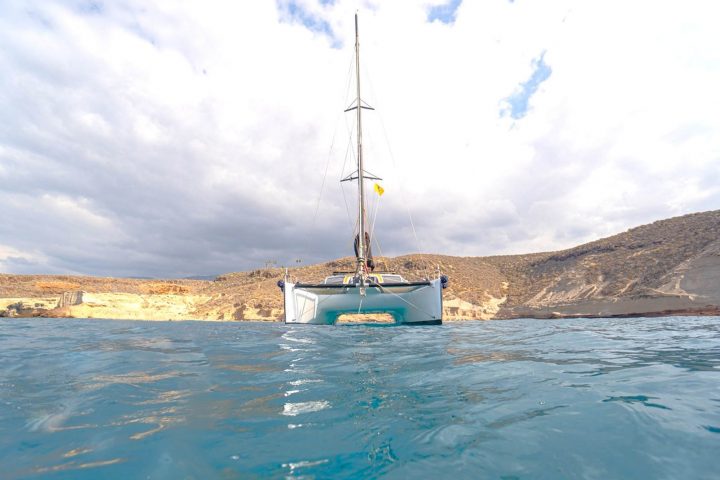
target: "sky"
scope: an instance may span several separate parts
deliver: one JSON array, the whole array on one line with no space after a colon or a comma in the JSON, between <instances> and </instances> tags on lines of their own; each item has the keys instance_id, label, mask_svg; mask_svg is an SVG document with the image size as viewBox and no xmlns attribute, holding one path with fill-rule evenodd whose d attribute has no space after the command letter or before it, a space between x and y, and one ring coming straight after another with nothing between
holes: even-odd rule
<instances>
[{"instance_id":1,"label":"sky","mask_svg":"<svg viewBox=\"0 0 720 480\"><path fill-rule=\"evenodd\" d=\"M568 248L664 218L720 208L720 31L716 23L720 9L714 1L678 1L338 0L158 1L2 0L0 12L0 272L159 277L170 278L320 262L351 255L357 190L340 179L354 170L354 113L342 113L353 102L354 13L359 12L363 100L376 110L362 110L366 170L382 178L383 196L368 192L375 253L393 256L419 252L466 256L525 253Z\"/></svg>"}]
</instances>

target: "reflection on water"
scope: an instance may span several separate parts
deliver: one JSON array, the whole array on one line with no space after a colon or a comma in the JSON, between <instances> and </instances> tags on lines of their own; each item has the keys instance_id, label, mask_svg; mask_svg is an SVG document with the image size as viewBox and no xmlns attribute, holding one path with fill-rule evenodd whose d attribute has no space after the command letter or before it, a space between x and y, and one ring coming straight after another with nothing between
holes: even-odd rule
<instances>
[{"instance_id":1,"label":"reflection on water","mask_svg":"<svg viewBox=\"0 0 720 480\"><path fill-rule=\"evenodd\" d=\"M84 388L91 390L104 388L110 385L115 384L137 385L145 383L151 383L156 382L181 375L179 372L170 372L158 374L151 374L144 372L131 372L126 374L112 375L98 375L93 377L88 384L84 385Z\"/></svg>"},{"instance_id":2,"label":"reflection on water","mask_svg":"<svg viewBox=\"0 0 720 480\"><path fill-rule=\"evenodd\" d=\"M316 342L312 337L305 337L304 328L290 329L281 336L283 343L278 344L281 349L292 354L292 358L284 372L289 374L290 379L284 383L284 396L289 397L297 394L306 399L313 396L313 384L322 383L321 379L305 378L317 375L312 366L317 362L313 356ZM330 402L322 399L299 401L292 402L288 401L283 404L281 414L285 416L294 417L331 408ZM297 428L303 424L288 423L288 429ZM286 465L305 465L301 462ZM295 470L293 466L291 473ZM293 342L288 344L283 342Z\"/></svg>"},{"instance_id":3,"label":"reflection on water","mask_svg":"<svg viewBox=\"0 0 720 480\"><path fill-rule=\"evenodd\" d=\"M287 403L284 404L282 414L288 416L296 416L301 414L323 410L330 407L330 403L326 401L311 401L309 402Z\"/></svg>"},{"instance_id":4,"label":"reflection on water","mask_svg":"<svg viewBox=\"0 0 720 480\"><path fill-rule=\"evenodd\" d=\"M125 460L121 458L117 458L109 460L82 463L74 461L62 464L46 467L38 467L33 469L33 473L39 474L43 474L55 472L59 472L69 470L89 469L98 467L102 467L116 464Z\"/></svg>"},{"instance_id":5,"label":"reflection on water","mask_svg":"<svg viewBox=\"0 0 720 480\"><path fill-rule=\"evenodd\" d=\"M473 349L450 348L446 351L455 358L453 362L457 365L468 363L496 362L511 361L528 360L531 358L527 353L518 351L516 352L478 352Z\"/></svg>"},{"instance_id":6,"label":"reflection on water","mask_svg":"<svg viewBox=\"0 0 720 480\"><path fill-rule=\"evenodd\" d=\"M188 390L170 390L158 392L157 397L137 402L137 405L142 405L159 404L180 402L183 401L193 393Z\"/></svg>"},{"instance_id":7,"label":"reflection on water","mask_svg":"<svg viewBox=\"0 0 720 480\"><path fill-rule=\"evenodd\" d=\"M170 323L72 320L10 319L0 322L0 461L4 478L302 478L362 478L388 475L392 478L439 478L451 471L468 478L713 478L720 437L720 321L716 318L683 318L532 321L524 320L455 324L427 328L362 326L342 327L285 326L276 324Z\"/></svg>"},{"instance_id":8,"label":"reflection on water","mask_svg":"<svg viewBox=\"0 0 720 480\"><path fill-rule=\"evenodd\" d=\"M603 402L621 402L631 404L637 403L647 407L658 408L668 410L670 410L670 408L666 406L656 403L649 401L658 397L650 397L643 395L635 395L633 396L626 396L610 397L603 400Z\"/></svg>"}]
</instances>

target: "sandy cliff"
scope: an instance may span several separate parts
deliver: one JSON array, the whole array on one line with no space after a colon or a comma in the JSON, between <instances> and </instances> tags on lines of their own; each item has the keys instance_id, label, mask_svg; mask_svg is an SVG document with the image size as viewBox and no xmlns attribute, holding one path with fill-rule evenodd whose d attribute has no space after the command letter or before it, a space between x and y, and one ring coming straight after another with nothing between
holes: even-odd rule
<instances>
[{"instance_id":1,"label":"sandy cliff","mask_svg":"<svg viewBox=\"0 0 720 480\"><path fill-rule=\"evenodd\" d=\"M409 279L419 279L439 269L450 276L450 285L444 295L444 316L446 320L468 320L523 317L628 316L678 314L720 314L720 210L673 218L635 228L623 233L563 251L522 255L485 257L456 257L436 255L415 255L378 259L380 269L397 271ZM193 319L208 320L282 320L282 298L276 283L283 275L281 268L224 274L213 281L189 280L142 280L72 276L0 275L0 316L37 316L171 320ZM353 258L346 258L292 270L290 274L306 281L319 280L333 271L352 269Z\"/></svg>"}]
</instances>

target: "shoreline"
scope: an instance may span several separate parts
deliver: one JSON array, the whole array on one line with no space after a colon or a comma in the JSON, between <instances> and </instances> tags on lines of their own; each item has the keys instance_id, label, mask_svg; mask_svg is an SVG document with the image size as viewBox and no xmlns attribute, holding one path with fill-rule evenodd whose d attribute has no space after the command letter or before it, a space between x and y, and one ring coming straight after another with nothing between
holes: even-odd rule
<instances>
[{"instance_id":1,"label":"shoreline","mask_svg":"<svg viewBox=\"0 0 720 480\"><path fill-rule=\"evenodd\" d=\"M450 277L443 295L443 321L454 321L521 318L624 318L691 315L720 316L720 209L668 219L634 228L622 233L562 251L503 256L463 257L434 254L414 254L395 257L375 257L382 269L398 273L410 281L424 280L430 272L438 271ZM0 317L59 317L163 320L278 321L284 317L284 299L277 283L286 277L319 283L334 271L351 271L357 262L353 256L325 262L287 269L273 267L219 275L212 280L119 278L63 275L36 275L0 274Z\"/></svg>"},{"instance_id":2,"label":"shoreline","mask_svg":"<svg viewBox=\"0 0 720 480\"><path fill-rule=\"evenodd\" d=\"M241 319L229 318L195 317L191 315L171 318L159 312L144 317L139 311L132 315L123 315L119 312L115 315L80 316L70 315L67 308L46 309L37 308L23 309L16 313L8 315L6 310L0 309L0 320L43 318L53 319L104 320L158 322L209 322L238 323L273 323L284 324L284 320L280 318L245 318ZM610 314L582 313L538 312L528 315L517 315L483 319L479 318L443 318L443 324L450 324L523 319L538 320L603 319L674 317L690 316L695 317L720 317L720 307L685 309ZM356 325L360 324L381 325L395 325L386 319L375 319L370 313L367 319L357 318L338 322L334 325ZM8 300L17 300L17 299L0 298L0 308Z\"/></svg>"}]
</instances>

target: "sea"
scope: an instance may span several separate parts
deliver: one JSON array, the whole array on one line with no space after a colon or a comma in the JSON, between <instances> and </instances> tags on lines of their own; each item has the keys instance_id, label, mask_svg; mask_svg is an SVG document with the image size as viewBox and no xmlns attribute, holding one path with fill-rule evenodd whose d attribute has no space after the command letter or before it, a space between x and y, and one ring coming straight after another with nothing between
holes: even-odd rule
<instances>
[{"instance_id":1,"label":"sea","mask_svg":"<svg viewBox=\"0 0 720 480\"><path fill-rule=\"evenodd\" d=\"M419 327L377 325L289 326L280 323L166 322L66 319L2 319L0 323L0 478L99 479L393 478L402 479L720 479L720 317L662 317L658 318L476 321Z\"/></svg>"}]
</instances>

